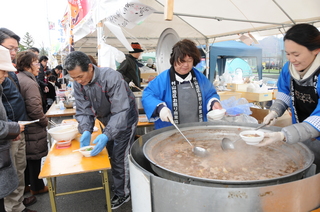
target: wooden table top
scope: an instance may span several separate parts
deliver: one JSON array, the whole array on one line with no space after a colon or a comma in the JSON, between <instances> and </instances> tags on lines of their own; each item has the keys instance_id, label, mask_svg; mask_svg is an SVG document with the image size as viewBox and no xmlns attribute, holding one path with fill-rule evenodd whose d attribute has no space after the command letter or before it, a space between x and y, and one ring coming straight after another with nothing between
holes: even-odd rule
<instances>
[{"instance_id":1,"label":"wooden table top","mask_svg":"<svg viewBox=\"0 0 320 212\"><path fill-rule=\"evenodd\" d=\"M56 104L55 101L46 113L46 116L50 118L53 117L70 116L72 116L76 114L76 109L73 108L71 109L60 110L59 108L56 108ZM152 122L144 121L147 119L146 116L147 115L139 115L139 120L137 126L139 127L143 127L152 126L155 124Z\"/></svg>"},{"instance_id":2,"label":"wooden table top","mask_svg":"<svg viewBox=\"0 0 320 212\"><path fill-rule=\"evenodd\" d=\"M79 141L82 134L78 134L78 135L72 142L71 146L67 148L61 149L57 149L55 143L51 148L46 158L43 166L39 175L39 178L55 177L60 176L76 174L84 173L103 170L110 169L111 167L108 154L106 149L104 147L103 151L96 156L92 157L85 157L79 152L72 152L72 151L80 148L80 143ZM98 129L98 131L92 133L91 142L100 134L101 134L101 130L99 125L100 121L96 120L95 125Z\"/></svg>"},{"instance_id":3,"label":"wooden table top","mask_svg":"<svg viewBox=\"0 0 320 212\"><path fill-rule=\"evenodd\" d=\"M76 114L76 109L72 108L68 109L60 110L61 109L56 107L57 104L54 101L53 103L49 109L46 113L45 115L50 118L51 117L55 117L68 116L72 116Z\"/></svg>"},{"instance_id":4,"label":"wooden table top","mask_svg":"<svg viewBox=\"0 0 320 212\"><path fill-rule=\"evenodd\" d=\"M137 126L138 127L144 127L153 126L154 124L154 122L148 122L148 120L145 114L140 114L139 116L139 120Z\"/></svg>"}]
</instances>

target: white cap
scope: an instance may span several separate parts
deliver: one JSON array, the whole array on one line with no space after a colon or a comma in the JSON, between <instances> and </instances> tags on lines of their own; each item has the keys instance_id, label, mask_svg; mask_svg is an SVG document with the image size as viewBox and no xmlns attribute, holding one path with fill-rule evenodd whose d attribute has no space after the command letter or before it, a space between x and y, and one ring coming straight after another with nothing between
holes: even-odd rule
<instances>
[{"instance_id":1,"label":"white cap","mask_svg":"<svg viewBox=\"0 0 320 212\"><path fill-rule=\"evenodd\" d=\"M15 67L13 65L11 60L10 53L8 49L0 45L0 70L7 71L11 71L13 72L17 71Z\"/></svg>"},{"instance_id":2,"label":"white cap","mask_svg":"<svg viewBox=\"0 0 320 212\"><path fill-rule=\"evenodd\" d=\"M149 65L153 64L153 59L152 58L148 58L147 63Z\"/></svg>"}]
</instances>

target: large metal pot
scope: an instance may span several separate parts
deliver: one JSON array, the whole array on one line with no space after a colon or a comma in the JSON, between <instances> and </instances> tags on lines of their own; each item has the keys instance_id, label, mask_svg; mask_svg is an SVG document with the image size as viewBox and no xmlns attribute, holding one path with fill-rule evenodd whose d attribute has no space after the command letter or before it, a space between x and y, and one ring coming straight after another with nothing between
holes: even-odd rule
<instances>
[{"instance_id":1,"label":"large metal pot","mask_svg":"<svg viewBox=\"0 0 320 212\"><path fill-rule=\"evenodd\" d=\"M294 172L290 174L276 178L260 180L238 181L240 180L222 180L203 178L196 177L176 172L168 169L158 164L153 154L157 153L159 147L166 145L170 142L170 137L177 132L174 128L160 133L148 139L143 148L143 153L144 155L150 163L152 170L158 175L166 179L189 184L214 187L250 187L272 185L289 182L301 179L303 178L304 174L308 172L314 160L314 154L304 145L300 143L292 145L286 144L278 146L276 150L281 152L285 156L291 158L295 163L300 164L300 168ZM234 136L239 130L245 130L254 128L258 125L254 124L232 123L224 123L220 124L214 123L196 123L180 125L182 131L186 134L189 139L210 140L216 139L215 141L220 143L222 137L213 132L216 129L230 130L230 136ZM279 128L268 128L266 131L274 130L275 131L279 130ZM279 163L281 162L281 158L279 158ZM192 130L192 134L188 133Z\"/></svg>"}]
</instances>

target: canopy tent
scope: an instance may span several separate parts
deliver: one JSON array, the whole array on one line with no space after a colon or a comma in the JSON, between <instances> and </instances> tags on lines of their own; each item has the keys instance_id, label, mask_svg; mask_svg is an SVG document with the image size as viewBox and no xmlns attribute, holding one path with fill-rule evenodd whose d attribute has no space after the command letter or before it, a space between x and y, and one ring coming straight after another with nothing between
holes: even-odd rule
<instances>
[{"instance_id":1,"label":"canopy tent","mask_svg":"<svg viewBox=\"0 0 320 212\"><path fill-rule=\"evenodd\" d=\"M134 1L154 9L152 13L142 21L138 23L132 28L127 28L120 24L119 26L128 42L138 41L146 52L156 50L159 37L164 30L168 28L174 29L181 39L187 38L193 40L199 45L206 45L208 53L210 44L230 40L237 40L240 36L249 32L256 37L282 34L293 25L299 23L310 23L320 28L320 17L319 12L320 4L319 0L300 0L294 0L289 3L285 0L227 0L223 1L219 0L204 0L198 1L194 0L174 1L173 17L173 21L165 21L163 11L167 0L95 0L97 5L99 5L99 15L94 14L95 18L87 22L84 21L74 28L74 49L93 55L96 55L100 46L97 31L102 32L105 42L126 54L129 50L107 26L103 25L101 30L95 30L92 24L98 25L99 21L111 20L118 17L121 13L116 9L117 3L121 7L125 2L126 7L131 6ZM131 23L131 20L126 19L126 23ZM209 78L212 80L214 75L212 73ZM215 64L210 64L210 69ZM115 15L110 16L111 13L115 13ZM90 28L85 26L90 24ZM146 7L140 7L142 10ZM112 3L111 7L107 6Z\"/></svg>"},{"instance_id":2,"label":"canopy tent","mask_svg":"<svg viewBox=\"0 0 320 212\"><path fill-rule=\"evenodd\" d=\"M241 76L246 77L250 77L252 74L252 69L248 62L247 63L244 59L238 58L234 58L231 60L226 62L225 72L228 71L229 73L235 75L239 73L237 72L241 72Z\"/></svg>"},{"instance_id":3,"label":"canopy tent","mask_svg":"<svg viewBox=\"0 0 320 212\"><path fill-rule=\"evenodd\" d=\"M140 0L140 2L152 8L156 11L150 15L142 22L137 25L132 29L121 27L122 31L129 42L138 40L146 51L154 51L159 37L164 30L168 28L174 29L181 38L188 38L194 40L200 45L205 45L211 43L228 40L234 40L239 38L239 34L250 32L253 36L266 36L284 33L288 28L297 23L308 22L320 28L320 14L319 16L320 0L314 0L297 0L291 1L289 4L287 0L227 0L223 1L219 0L203 0L199 1L195 0L174 1L173 21L165 21L163 13L166 0ZM97 34L95 30L84 37L79 37L75 33L75 49L83 51L90 54L96 54L97 50ZM106 36L106 43L126 53L128 51L110 30L104 26L103 33ZM115 2L111 0L97 0L100 7L109 12L107 4ZM136 1L126 0L126 2L138 2ZM124 2L122 0L116 2Z\"/></svg>"},{"instance_id":4,"label":"canopy tent","mask_svg":"<svg viewBox=\"0 0 320 212\"><path fill-rule=\"evenodd\" d=\"M225 69L226 63L227 58L238 58L236 57L243 58L256 58L256 70L258 71L259 79L263 78L262 77L262 49L258 47L253 46L249 46L241 42L231 40L229 41L219 42L212 45L210 45L209 50L210 59L209 66L210 67L209 72L209 77L210 81L214 80L215 73L217 70L220 77L223 73ZM217 69L216 71L216 67L217 65Z\"/></svg>"}]
</instances>

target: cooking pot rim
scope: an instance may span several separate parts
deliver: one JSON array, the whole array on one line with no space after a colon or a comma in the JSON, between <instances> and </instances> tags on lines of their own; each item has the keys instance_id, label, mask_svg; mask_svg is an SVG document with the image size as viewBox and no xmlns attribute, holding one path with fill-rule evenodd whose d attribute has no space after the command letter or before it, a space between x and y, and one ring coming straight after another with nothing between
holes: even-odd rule
<instances>
[{"instance_id":1,"label":"cooking pot rim","mask_svg":"<svg viewBox=\"0 0 320 212\"><path fill-rule=\"evenodd\" d=\"M187 179L211 183L217 183L222 184L237 185L260 184L271 182L277 180L281 181L282 179L289 178L298 174L306 171L313 163L314 159L314 155L311 151L307 146L300 142L296 144L302 147L306 151L310 158L306 159L305 163L303 168L299 169L294 172L280 177L260 180L248 180L244 181L230 180L225 180L195 177L195 176L188 175L171 170L157 164L154 160L150 158L146 150L150 144L153 140L155 136L153 136L146 141L143 146L143 153L146 158L152 166L155 166L162 170ZM246 126L242 124L241 125L237 125L231 124L233 125L213 125L205 126L208 128L203 128L203 126L181 127L180 129L186 130L191 129L193 130L198 129L208 129L227 128L234 127L232 128L241 127L241 131L242 130L247 127L249 130L256 127ZM170 129L170 130L162 132L156 135L158 136L162 134L166 134L175 133L175 129ZM290 143L286 145L291 145Z\"/></svg>"}]
</instances>

